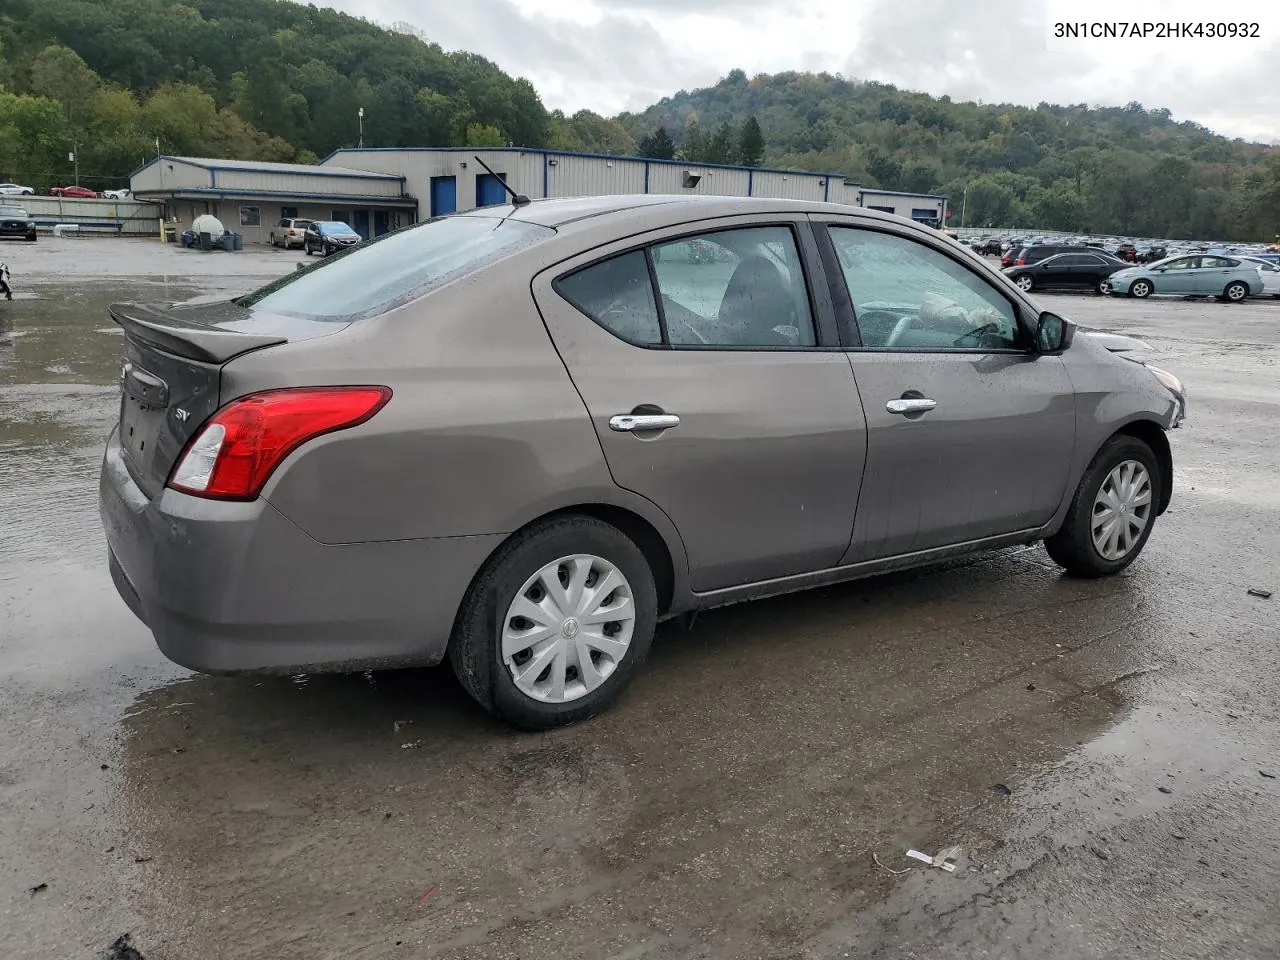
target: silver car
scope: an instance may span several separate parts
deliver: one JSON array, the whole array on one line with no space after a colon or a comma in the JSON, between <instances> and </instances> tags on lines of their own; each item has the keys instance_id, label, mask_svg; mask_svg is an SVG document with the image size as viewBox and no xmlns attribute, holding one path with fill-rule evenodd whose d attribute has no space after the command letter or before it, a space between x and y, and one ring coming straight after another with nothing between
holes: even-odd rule
<instances>
[{"instance_id":1,"label":"silver car","mask_svg":"<svg viewBox=\"0 0 1280 960\"><path fill-rule=\"evenodd\" d=\"M1263 282L1255 265L1233 256L1196 254L1172 256L1150 264L1128 268L1112 274L1106 279L1110 294L1144 298L1148 296L1215 296L1227 302L1241 302L1249 296L1263 294Z\"/></svg>"},{"instance_id":2,"label":"silver car","mask_svg":"<svg viewBox=\"0 0 1280 960\"><path fill-rule=\"evenodd\" d=\"M1183 389L1173 376L1108 349L1124 339L1095 337L1037 306L998 273L937 232L889 215L838 205L744 198L620 196L532 202L441 218L383 236L229 303L111 308L126 335L119 424L106 443L100 506L116 587L171 659L204 672L347 670L450 661L464 687L486 708L523 727L543 728L588 717L616 697L645 657L658 621L707 608L1039 540L1068 572L1089 578L1117 573L1137 557L1171 498L1173 475L1167 432L1185 416Z\"/></svg>"}]
</instances>

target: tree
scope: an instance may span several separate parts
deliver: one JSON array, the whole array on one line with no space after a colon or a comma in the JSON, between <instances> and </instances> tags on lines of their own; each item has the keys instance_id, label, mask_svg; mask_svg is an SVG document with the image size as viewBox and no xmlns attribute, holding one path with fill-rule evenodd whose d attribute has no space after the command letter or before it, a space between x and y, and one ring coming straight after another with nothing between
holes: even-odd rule
<instances>
[{"instance_id":1,"label":"tree","mask_svg":"<svg viewBox=\"0 0 1280 960\"><path fill-rule=\"evenodd\" d=\"M34 93L60 102L69 125L77 131L84 121L90 99L101 83L97 75L74 50L64 46L55 45L45 48L31 64L31 86Z\"/></svg>"},{"instance_id":2,"label":"tree","mask_svg":"<svg viewBox=\"0 0 1280 960\"><path fill-rule=\"evenodd\" d=\"M709 141L706 153L706 162L721 164L735 164L738 160L738 150L737 139L730 124L726 121L719 125Z\"/></svg>"},{"instance_id":3,"label":"tree","mask_svg":"<svg viewBox=\"0 0 1280 960\"><path fill-rule=\"evenodd\" d=\"M638 155L644 157L668 160L675 158L675 145L664 127L660 125L652 134L645 136L638 144Z\"/></svg>"},{"instance_id":4,"label":"tree","mask_svg":"<svg viewBox=\"0 0 1280 960\"><path fill-rule=\"evenodd\" d=\"M478 123L469 123L465 130L464 141L462 145L470 147L504 147L508 144L501 132L496 126Z\"/></svg>"},{"instance_id":5,"label":"tree","mask_svg":"<svg viewBox=\"0 0 1280 960\"><path fill-rule=\"evenodd\" d=\"M707 140L700 127L696 118L690 118L685 127L679 152L680 158L690 162L708 162L708 145Z\"/></svg>"},{"instance_id":6,"label":"tree","mask_svg":"<svg viewBox=\"0 0 1280 960\"><path fill-rule=\"evenodd\" d=\"M760 166L763 161L765 146L765 142L762 130L755 115L751 115L744 121L739 139L738 154L741 163L747 166L756 167Z\"/></svg>"}]
</instances>

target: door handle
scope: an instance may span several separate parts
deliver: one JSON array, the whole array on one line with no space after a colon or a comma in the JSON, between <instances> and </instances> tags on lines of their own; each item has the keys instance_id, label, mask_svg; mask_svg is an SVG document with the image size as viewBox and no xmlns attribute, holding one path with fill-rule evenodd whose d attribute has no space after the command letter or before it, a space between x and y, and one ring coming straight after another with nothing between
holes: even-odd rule
<instances>
[{"instance_id":1,"label":"door handle","mask_svg":"<svg viewBox=\"0 0 1280 960\"><path fill-rule=\"evenodd\" d=\"M639 432L663 430L675 427L680 424L680 417L675 414L634 414L616 415L610 418L609 423L610 429L617 432Z\"/></svg>"},{"instance_id":2,"label":"door handle","mask_svg":"<svg viewBox=\"0 0 1280 960\"><path fill-rule=\"evenodd\" d=\"M936 400L925 398L900 398L889 400L886 404L886 409L889 413L903 415L921 414L935 409L937 405Z\"/></svg>"}]
</instances>

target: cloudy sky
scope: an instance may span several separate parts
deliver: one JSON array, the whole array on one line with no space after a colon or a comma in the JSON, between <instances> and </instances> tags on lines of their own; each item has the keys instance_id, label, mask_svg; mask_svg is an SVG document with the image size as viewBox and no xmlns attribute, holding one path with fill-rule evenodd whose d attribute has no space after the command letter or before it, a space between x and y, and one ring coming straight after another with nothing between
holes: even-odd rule
<instances>
[{"instance_id":1,"label":"cloudy sky","mask_svg":"<svg viewBox=\"0 0 1280 960\"><path fill-rule=\"evenodd\" d=\"M330 6L385 24L409 23L446 48L472 50L533 81L548 106L571 112L584 107L605 114L643 107L678 90L710 85L736 66L750 74L788 70L824 70L960 99L1035 104L1041 101L1121 105L1131 100L1171 109L1177 119L1191 119L1227 135L1280 143L1280 0L1217 4L1196 0L886 0L319 0L319 5ZM1058 21L1215 22L1222 16L1259 24L1261 39L1051 39L1051 25Z\"/></svg>"}]
</instances>

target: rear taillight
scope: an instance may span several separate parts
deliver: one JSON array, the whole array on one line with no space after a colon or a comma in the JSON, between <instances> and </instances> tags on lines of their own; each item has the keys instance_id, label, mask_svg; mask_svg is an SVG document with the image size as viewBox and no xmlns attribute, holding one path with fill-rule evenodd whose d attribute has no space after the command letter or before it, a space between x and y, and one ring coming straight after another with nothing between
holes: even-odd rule
<instances>
[{"instance_id":1,"label":"rear taillight","mask_svg":"<svg viewBox=\"0 0 1280 960\"><path fill-rule=\"evenodd\" d=\"M1018 258L1013 265L1018 266L1022 266L1026 265L1026 261L1022 258Z\"/></svg>"},{"instance_id":2,"label":"rear taillight","mask_svg":"<svg viewBox=\"0 0 1280 960\"><path fill-rule=\"evenodd\" d=\"M188 443L169 478L168 487L187 493L213 499L250 500L256 498L272 472L296 448L314 438L366 422L386 404L393 392L384 386L345 386L337 387L286 388L254 394L237 399L215 413Z\"/></svg>"}]
</instances>

